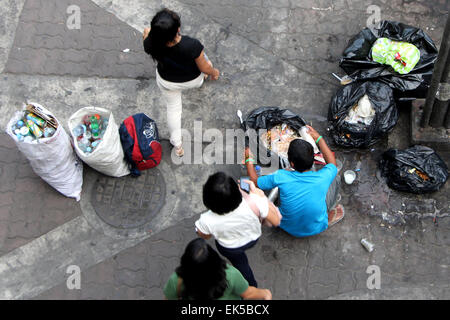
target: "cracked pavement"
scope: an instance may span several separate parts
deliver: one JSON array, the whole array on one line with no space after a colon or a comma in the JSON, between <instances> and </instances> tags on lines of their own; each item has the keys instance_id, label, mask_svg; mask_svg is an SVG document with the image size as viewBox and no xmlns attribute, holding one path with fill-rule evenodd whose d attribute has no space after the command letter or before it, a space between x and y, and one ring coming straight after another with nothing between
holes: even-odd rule
<instances>
[{"instance_id":1,"label":"cracked pavement","mask_svg":"<svg viewBox=\"0 0 450 320\"><path fill-rule=\"evenodd\" d=\"M0 54L0 110L4 116L0 121L3 129L11 114L27 99L39 102L55 113L67 130L67 120L79 107L101 106L112 110L118 123L133 113L144 112L157 121L162 138L166 169L165 184L176 186L172 208L163 210L169 218L165 224L150 223L143 228L127 235L101 225L83 204L62 196L34 174L26 159L6 134L0 136L0 277L17 269L22 277L18 283L0 282L0 297L6 298L51 299L163 299L162 287L177 265L187 243L195 237L193 223L204 210L201 199L201 187L208 175L219 169L238 177L242 174L240 165L176 165L170 161L164 106L154 79L154 63L142 50L140 33L158 9L165 5L181 13L182 32L199 38L204 44L209 57L224 74L218 82L206 82L202 88L183 93L183 125L192 132L195 121L202 120L203 128L237 128L236 110L241 109L245 114L258 106L273 105L289 108L308 120L321 132L326 133L328 104L339 85L330 73L344 74L337 64L348 39L362 29L370 15L366 10L370 4L379 6L382 18L396 20L422 28L439 46L449 5L445 0L426 1L296 0L271 1L263 0L184 0L178 1L72 0L7 0L0 10L2 16ZM357 180L352 186L342 184L341 194L346 213L344 220L323 233L309 238L295 239L278 229L264 228L262 236L255 247L247 253L260 287L271 288L274 299L446 299L450 298L449 239L450 219L449 182L438 192L426 195L413 195L390 190L382 179L377 179L377 159L386 148L408 146L409 105L400 106L400 119L392 134L368 150L353 150L331 147L343 164L342 172L362 164ZM44 250L39 241L57 241L61 229L74 221L86 227L85 245L72 254L64 246L41 257L26 259L28 250ZM67 290L65 265L81 262L81 290ZM79 5L82 13L81 28L74 33L64 27L69 3ZM368 265L379 265L381 272L381 290L369 290L366 286ZM89 190L91 178L99 175L85 166L83 189ZM370 254L360 244L361 238L368 238L376 247ZM52 268L52 272L26 273L35 265L37 271ZM5 268L12 261L19 261L18 265ZM76 235L76 231L68 230L67 236ZM448 164L450 155L442 154Z\"/></svg>"}]
</instances>

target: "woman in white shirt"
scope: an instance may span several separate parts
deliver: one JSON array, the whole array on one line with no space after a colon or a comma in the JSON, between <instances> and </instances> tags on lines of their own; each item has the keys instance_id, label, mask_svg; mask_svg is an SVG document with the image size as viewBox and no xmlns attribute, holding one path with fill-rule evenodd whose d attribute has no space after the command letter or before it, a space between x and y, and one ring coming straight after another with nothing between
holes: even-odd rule
<instances>
[{"instance_id":1,"label":"woman in white shirt","mask_svg":"<svg viewBox=\"0 0 450 320\"><path fill-rule=\"evenodd\" d=\"M259 189L250 181L246 181L250 186L250 192L248 195L242 191L232 177L222 172L219 172L209 177L203 188L203 203L210 210L201 215L199 219L195 222L196 230L199 236L205 239L208 239L214 236L217 250L230 261L232 265L238 269L251 286L257 287L257 283L248 262L249 261L244 251L254 246L261 235L261 220L265 219L273 225L278 226L280 222L280 218L274 205L269 202L263 191Z\"/></svg>"}]
</instances>

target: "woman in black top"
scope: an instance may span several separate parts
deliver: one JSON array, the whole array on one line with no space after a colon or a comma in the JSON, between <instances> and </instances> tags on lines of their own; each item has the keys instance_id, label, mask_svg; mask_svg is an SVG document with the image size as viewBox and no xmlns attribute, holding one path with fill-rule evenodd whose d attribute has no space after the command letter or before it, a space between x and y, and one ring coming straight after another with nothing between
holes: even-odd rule
<instances>
[{"instance_id":1,"label":"woman in black top","mask_svg":"<svg viewBox=\"0 0 450 320\"><path fill-rule=\"evenodd\" d=\"M219 76L219 70L214 68L204 53L204 48L199 40L180 34L180 17L174 12L168 9L163 9L154 16L151 22L151 28L146 28L143 35L145 52L152 56L153 60L157 62L156 78L157 84L167 105L167 118L170 135L170 141L175 148L175 153L181 157L184 153L182 146L181 123L182 104L181 95L182 90L200 87L205 79L210 75L212 80L217 80Z\"/></svg>"}]
</instances>

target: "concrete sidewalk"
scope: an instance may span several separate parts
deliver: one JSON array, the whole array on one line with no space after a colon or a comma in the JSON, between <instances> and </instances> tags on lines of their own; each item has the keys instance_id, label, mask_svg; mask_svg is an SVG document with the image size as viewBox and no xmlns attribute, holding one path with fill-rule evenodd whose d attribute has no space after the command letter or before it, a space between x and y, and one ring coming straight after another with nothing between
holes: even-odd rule
<instances>
[{"instance_id":1,"label":"concrete sidewalk","mask_svg":"<svg viewBox=\"0 0 450 320\"><path fill-rule=\"evenodd\" d=\"M0 10L7 22L0 49L0 111L4 116L0 121L3 129L10 116L26 100L37 101L52 110L65 127L71 114L84 106L100 106L112 110L118 123L134 113L144 112L157 121L163 139L168 139L164 106L154 79L153 63L140 46L141 32L157 9L167 6L181 13L182 33L200 38L212 62L224 73L219 82L208 82L200 89L183 94L183 125L193 133L194 121L202 121L203 130L214 128L222 132L239 126L236 110L241 109L245 114L257 107L267 105L287 107L313 123L329 143L326 118L330 99L340 86L330 73L343 74L337 63L348 39L362 29L370 15L366 1L264 1L212 0L207 3L195 0L169 1L126 1L122 0L104 1L8 0ZM169 143L163 140L163 163L149 174L164 188L161 211L141 217L137 214L131 228L114 226L96 213L96 194L111 200L116 194L116 182L85 166L82 201L65 198L34 174L27 161L6 134L1 134L0 143L0 299L161 299L163 286L177 265L187 243L196 237L192 224L204 210L201 198L201 187L211 173L222 170L238 178L242 175L241 165L176 164L171 160ZM438 192L426 195L415 195L397 192L388 188L378 174L377 162L382 152L391 147L404 148L408 146L409 118L408 106L401 106L399 123L389 136L368 150L348 150L331 146L343 164L342 172L362 164L356 183L341 188L342 203L347 211L343 221L320 235L304 239L295 239L278 229L264 228L262 237L248 255L260 287L270 288L275 299L449 299L450 293L449 250L450 208L448 183ZM448 9L448 1L380 1L370 2L380 9L382 19L398 20L422 28L439 44ZM81 7L81 28L76 34L64 27L69 3ZM81 268L81 290L69 290L66 285L67 267L74 264ZM367 289L367 268L375 264L381 269L381 290ZM149 180L116 180L134 190L142 190ZM361 238L367 238L375 244L375 250L369 254L360 244ZM130 207L146 205L130 198L126 205Z\"/></svg>"}]
</instances>

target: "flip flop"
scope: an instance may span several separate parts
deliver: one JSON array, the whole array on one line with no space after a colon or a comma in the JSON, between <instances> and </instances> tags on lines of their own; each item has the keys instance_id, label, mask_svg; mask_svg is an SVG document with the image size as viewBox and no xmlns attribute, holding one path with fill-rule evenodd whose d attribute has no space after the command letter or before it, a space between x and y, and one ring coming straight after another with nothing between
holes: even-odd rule
<instances>
[{"instance_id":1,"label":"flip flop","mask_svg":"<svg viewBox=\"0 0 450 320\"><path fill-rule=\"evenodd\" d=\"M340 207L342 208L342 217L339 218L333 221L332 221L328 224L328 228L329 228L337 223L343 219L345 215L345 209L343 205L339 204L337 206L330 210L330 212L334 210L338 211L337 210L337 208ZM336 213L335 214L336 216Z\"/></svg>"}]
</instances>

